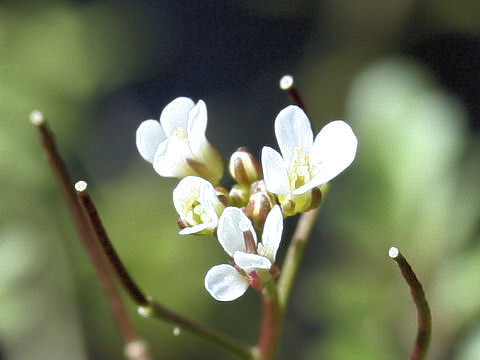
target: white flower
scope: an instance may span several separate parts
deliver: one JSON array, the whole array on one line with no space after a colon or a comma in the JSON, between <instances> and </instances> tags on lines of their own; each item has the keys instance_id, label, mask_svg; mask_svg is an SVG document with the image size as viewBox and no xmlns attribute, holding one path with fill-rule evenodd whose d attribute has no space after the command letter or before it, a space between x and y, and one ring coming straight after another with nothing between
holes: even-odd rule
<instances>
[{"instance_id":1,"label":"white flower","mask_svg":"<svg viewBox=\"0 0 480 360\"><path fill-rule=\"evenodd\" d=\"M160 116L160 121L152 120L147 120L141 123L136 132L136 145L141 156L147 161L153 164L154 170L163 177L177 177L181 178L190 175L200 175L215 184L219 181L223 174L223 165L220 154L207 140L205 134L207 123L207 111L205 103L200 99L196 105L190 98L178 97L168 104L163 110Z\"/></svg>"},{"instance_id":2,"label":"white flower","mask_svg":"<svg viewBox=\"0 0 480 360\"><path fill-rule=\"evenodd\" d=\"M208 271L205 277L205 289L218 301L231 301L243 295L248 288L253 278L259 279L262 283L272 278L269 270L272 268L282 235L283 227L283 218L280 208L277 204L269 213L265 222L261 242L257 244L257 238L251 222L239 208L233 207L226 207L220 219L217 231L218 239L223 248L233 259L235 266L225 264L214 266Z\"/></svg>"},{"instance_id":3,"label":"white flower","mask_svg":"<svg viewBox=\"0 0 480 360\"><path fill-rule=\"evenodd\" d=\"M357 145L357 139L350 126L343 121L337 120L329 123L323 127L314 140L309 120L303 110L297 106L291 105L282 110L276 118L274 127L281 154L272 148L265 146L262 150L262 165L266 186L269 191L278 195L283 208L288 201L306 201L302 198L309 191L330 181L350 165L355 157ZM305 210L308 204L296 204L293 213Z\"/></svg>"},{"instance_id":4,"label":"white flower","mask_svg":"<svg viewBox=\"0 0 480 360\"><path fill-rule=\"evenodd\" d=\"M173 191L173 198L174 206L180 217L179 222L183 228L179 233L183 235L188 234L211 234L217 227L219 216L223 210L224 206L217 197L215 189L211 183L204 179L196 176L187 176L181 180L177 186Z\"/></svg>"}]
</instances>

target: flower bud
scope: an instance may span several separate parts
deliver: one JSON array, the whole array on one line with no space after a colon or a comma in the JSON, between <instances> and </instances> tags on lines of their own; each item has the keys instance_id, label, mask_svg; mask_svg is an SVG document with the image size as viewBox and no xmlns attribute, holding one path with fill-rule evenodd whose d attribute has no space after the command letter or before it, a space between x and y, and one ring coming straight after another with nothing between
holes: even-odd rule
<instances>
[{"instance_id":1,"label":"flower bud","mask_svg":"<svg viewBox=\"0 0 480 360\"><path fill-rule=\"evenodd\" d=\"M246 215L252 220L252 222L256 228L263 228L266 218L273 205L267 193L263 192L256 192L250 196L249 202L246 206L245 211Z\"/></svg>"},{"instance_id":2,"label":"flower bud","mask_svg":"<svg viewBox=\"0 0 480 360\"><path fill-rule=\"evenodd\" d=\"M229 193L229 194L231 201L231 205L237 207L242 207L246 205L248 201L249 197L249 189L247 186L239 184L235 184L231 189Z\"/></svg>"},{"instance_id":3,"label":"flower bud","mask_svg":"<svg viewBox=\"0 0 480 360\"><path fill-rule=\"evenodd\" d=\"M228 192L225 188L221 187L216 187L215 190L217 197L222 204L226 207L230 205L231 202L230 197Z\"/></svg>"},{"instance_id":4,"label":"flower bud","mask_svg":"<svg viewBox=\"0 0 480 360\"><path fill-rule=\"evenodd\" d=\"M233 179L234 179L240 184L245 185L249 185L254 182L262 178L262 172L261 167L258 161L248 148L244 147L240 147L231 155L229 163L229 171Z\"/></svg>"},{"instance_id":5,"label":"flower bud","mask_svg":"<svg viewBox=\"0 0 480 360\"><path fill-rule=\"evenodd\" d=\"M274 195L268 192L266 188L266 186L264 180L260 180L251 184L250 189L250 193L253 194L259 192L263 192L267 193L271 195L272 199L274 199Z\"/></svg>"}]
</instances>

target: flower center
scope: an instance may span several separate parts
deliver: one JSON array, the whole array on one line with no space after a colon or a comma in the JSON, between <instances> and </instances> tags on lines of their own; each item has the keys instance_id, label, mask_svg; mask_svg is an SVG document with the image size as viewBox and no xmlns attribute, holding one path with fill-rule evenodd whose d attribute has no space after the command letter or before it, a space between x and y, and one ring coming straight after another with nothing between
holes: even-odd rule
<instances>
[{"instance_id":1,"label":"flower center","mask_svg":"<svg viewBox=\"0 0 480 360\"><path fill-rule=\"evenodd\" d=\"M288 173L290 185L290 189L296 189L310 181L312 176L312 173L309 162L309 157L300 147L296 147L294 151L294 156Z\"/></svg>"},{"instance_id":2,"label":"flower center","mask_svg":"<svg viewBox=\"0 0 480 360\"><path fill-rule=\"evenodd\" d=\"M176 137L181 140L186 140L187 138L187 134L186 129L182 127L178 127L175 131L174 133L175 137Z\"/></svg>"},{"instance_id":3,"label":"flower center","mask_svg":"<svg viewBox=\"0 0 480 360\"><path fill-rule=\"evenodd\" d=\"M192 196L189 201L186 202L185 207L185 215L186 219L190 226L210 222L211 218L207 213L202 205L199 200L199 192L193 192Z\"/></svg>"}]
</instances>

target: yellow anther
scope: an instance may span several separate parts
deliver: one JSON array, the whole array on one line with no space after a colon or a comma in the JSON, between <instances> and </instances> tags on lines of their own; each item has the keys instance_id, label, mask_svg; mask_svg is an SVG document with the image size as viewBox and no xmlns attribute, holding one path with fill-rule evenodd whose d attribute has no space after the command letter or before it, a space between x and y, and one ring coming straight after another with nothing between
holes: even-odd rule
<instances>
[{"instance_id":1,"label":"yellow anther","mask_svg":"<svg viewBox=\"0 0 480 360\"><path fill-rule=\"evenodd\" d=\"M181 127L178 127L175 131L174 133L177 138L182 139L186 139L187 135L185 128Z\"/></svg>"},{"instance_id":2,"label":"yellow anther","mask_svg":"<svg viewBox=\"0 0 480 360\"><path fill-rule=\"evenodd\" d=\"M196 205L193 209L193 213L196 215L200 215L200 214L205 211L204 210L202 206L200 205Z\"/></svg>"}]
</instances>

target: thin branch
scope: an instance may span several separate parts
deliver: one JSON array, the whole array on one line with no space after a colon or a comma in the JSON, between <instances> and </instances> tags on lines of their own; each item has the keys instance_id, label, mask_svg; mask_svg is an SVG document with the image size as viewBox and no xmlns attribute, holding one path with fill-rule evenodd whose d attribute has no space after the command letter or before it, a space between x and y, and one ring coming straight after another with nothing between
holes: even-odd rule
<instances>
[{"instance_id":1,"label":"thin branch","mask_svg":"<svg viewBox=\"0 0 480 360\"><path fill-rule=\"evenodd\" d=\"M417 309L417 319L418 325L417 334L413 350L409 360L420 360L425 359L428 349L431 336L431 312L422 287L410 265L400 252L398 248L392 246L389 250L389 255L398 265L404 278L409 286L412 297Z\"/></svg>"},{"instance_id":2,"label":"thin branch","mask_svg":"<svg viewBox=\"0 0 480 360\"><path fill-rule=\"evenodd\" d=\"M109 261L115 273L126 291L136 304L143 306L148 304L148 299L140 289L130 275L113 246L108 236L93 202L87 190L87 183L83 181L78 181L75 185L79 201L93 229L106 257Z\"/></svg>"},{"instance_id":3,"label":"thin branch","mask_svg":"<svg viewBox=\"0 0 480 360\"><path fill-rule=\"evenodd\" d=\"M149 297L149 303L145 306L140 306L138 310L139 314L147 318L155 318L164 321L198 336L213 343L226 350L237 355L242 358L247 359L253 359L254 357L252 348L247 345L237 341L216 330L210 328L184 316L180 314L168 309Z\"/></svg>"},{"instance_id":4,"label":"thin branch","mask_svg":"<svg viewBox=\"0 0 480 360\"><path fill-rule=\"evenodd\" d=\"M94 204L87 190L87 183L83 181L78 181L75 186L79 200L102 247L106 256L125 290L131 298L139 307L138 311L142 316L150 318L156 318L175 325L196 335L210 341L223 348L244 358L249 359L253 356L252 349L248 346L233 339L215 330L211 329L165 307L149 297L145 296L143 292L135 282L128 272L114 248L108 236Z\"/></svg>"},{"instance_id":5,"label":"thin branch","mask_svg":"<svg viewBox=\"0 0 480 360\"><path fill-rule=\"evenodd\" d=\"M318 207L302 214L299 219L284 260L278 282L278 291L280 308L282 312L284 312L292 289L293 283L299 267L304 250L311 233L320 208Z\"/></svg>"},{"instance_id":6,"label":"thin branch","mask_svg":"<svg viewBox=\"0 0 480 360\"><path fill-rule=\"evenodd\" d=\"M285 75L279 80L279 85L281 89L287 91L288 94L292 102L296 105L303 109L305 113L307 112L304 101L303 100L301 95L294 85L294 80L293 76L289 75Z\"/></svg>"},{"instance_id":7,"label":"thin branch","mask_svg":"<svg viewBox=\"0 0 480 360\"><path fill-rule=\"evenodd\" d=\"M126 310L116 287L106 265L103 260L99 249L87 219L85 217L76 196L76 194L71 185L72 183L65 165L59 153L53 136L42 113L34 111L29 118L39 131L44 148L47 155L59 187L67 204L74 222L80 234L87 252L93 264L102 287L107 297L110 308L120 333L126 345L136 340L137 336L127 314Z\"/></svg>"}]
</instances>

